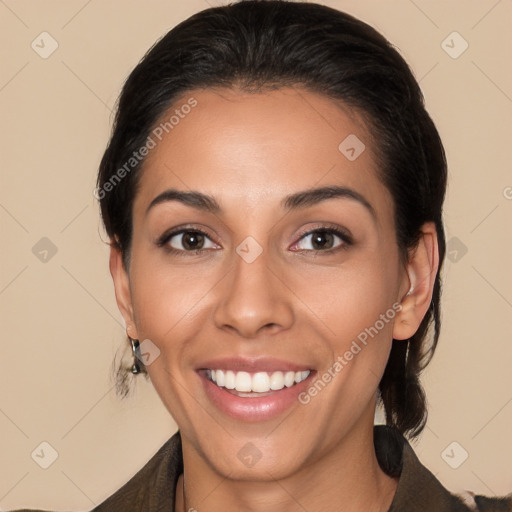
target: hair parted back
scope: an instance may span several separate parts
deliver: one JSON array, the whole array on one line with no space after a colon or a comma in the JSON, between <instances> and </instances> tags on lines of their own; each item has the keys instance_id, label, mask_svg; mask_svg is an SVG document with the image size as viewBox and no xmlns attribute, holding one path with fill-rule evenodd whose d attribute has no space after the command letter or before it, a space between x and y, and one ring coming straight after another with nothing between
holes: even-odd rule
<instances>
[{"instance_id":1,"label":"hair parted back","mask_svg":"<svg viewBox=\"0 0 512 512\"><path fill-rule=\"evenodd\" d=\"M237 3L201 11L176 26L151 48L129 76L119 97L112 135L100 164L97 186L101 189L134 152L144 145L151 132L174 102L189 91L211 87L237 88L256 93L274 88L298 86L329 97L358 111L366 121L378 159L380 178L394 198L396 235L401 257L405 260L420 238L422 225L430 220L436 224L441 265L445 255L445 241L442 212L447 176L445 153L436 127L424 107L423 95L409 67L394 47L372 27L343 12L319 4L279 0L243 0ZM435 351L440 331L440 268L436 277L431 304L417 332L408 340L394 340L386 369L379 385L381 399L386 413L386 422L410 438L417 436L424 428L427 416L426 399L419 377ZM121 251L125 265L129 267L132 230L132 207L144 159L114 187L100 199L101 212L106 231L115 247ZM121 367L118 373L121 394L126 394L126 380Z\"/></svg>"}]
</instances>

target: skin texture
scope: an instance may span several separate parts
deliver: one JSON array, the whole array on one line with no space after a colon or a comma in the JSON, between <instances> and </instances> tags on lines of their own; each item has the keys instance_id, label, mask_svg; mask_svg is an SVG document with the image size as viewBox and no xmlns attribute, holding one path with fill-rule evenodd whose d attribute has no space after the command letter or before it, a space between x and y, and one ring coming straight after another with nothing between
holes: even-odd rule
<instances>
[{"instance_id":1,"label":"skin texture","mask_svg":"<svg viewBox=\"0 0 512 512\"><path fill-rule=\"evenodd\" d=\"M409 262L401 262L396 241L393 198L378 178L370 134L358 114L318 94L294 87L254 94L227 89L192 91L175 104L179 105L193 95L198 104L148 155L133 208L133 238L129 269L124 269L119 251L112 249L110 263L118 304L126 322L128 335L139 340L151 339L161 353L147 368L153 385L180 428L183 442L186 501L184 505L180 479L176 501L177 509L263 511L387 511L398 483L380 471L373 448L373 427L376 393L394 339L407 339L416 331L429 305L438 264L437 242L434 225L426 223L418 247L410 252ZM402 308L307 406L297 403L274 420L251 423L233 420L218 410L206 397L195 369L205 359L236 355L276 357L305 365L323 375L361 332L374 324L395 303ZM283 198L292 193L327 185L348 187L365 197L374 210L374 215L359 202L348 198L331 199L288 213L280 206ZM152 200L168 188L200 191L216 198L223 213L204 212L178 202L163 202L146 211ZM180 233L162 247L156 243L167 230L184 225L208 231L200 254L187 251ZM320 250L304 232L328 225L349 230L354 244L346 244L336 236L326 239ZM337 148L349 134L355 134L367 147L355 161L349 161ZM264 250L254 262L246 263L235 250L247 236L253 237ZM236 454L249 441L263 454L257 464L248 469ZM170 245L182 250L180 257L165 249Z\"/></svg>"}]
</instances>

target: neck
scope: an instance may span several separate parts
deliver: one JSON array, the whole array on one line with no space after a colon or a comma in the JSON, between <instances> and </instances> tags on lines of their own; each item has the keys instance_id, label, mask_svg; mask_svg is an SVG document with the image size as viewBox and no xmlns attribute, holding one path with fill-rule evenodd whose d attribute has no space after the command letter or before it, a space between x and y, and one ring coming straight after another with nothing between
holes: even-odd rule
<instances>
[{"instance_id":1,"label":"neck","mask_svg":"<svg viewBox=\"0 0 512 512\"><path fill-rule=\"evenodd\" d=\"M227 510L244 510L250 512L299 512L319 510L323 512L388 512L396 490L397 480L390 477L381 470L376 457L373 442L373 422L368 429L355 428L324 454L312 454L313 461L303 465L298 471L284 478L252 481L230 478L229 474L222 475L213 470L212 466L205 463L192 446L182 438L184 461L184 475L180 476L176 491L176 512L200 510L211 512L223 512ZM183 483L185 479L185 495L183 491Z\"/></svg>"}]
</instances>

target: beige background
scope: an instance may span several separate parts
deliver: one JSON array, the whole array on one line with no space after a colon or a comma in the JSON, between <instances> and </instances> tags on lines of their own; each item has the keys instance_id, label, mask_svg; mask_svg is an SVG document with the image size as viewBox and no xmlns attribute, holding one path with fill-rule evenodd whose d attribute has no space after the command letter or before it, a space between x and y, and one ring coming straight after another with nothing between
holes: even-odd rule
<instances>
[{"instance_id":1,"label":"beige background","mask_svg":"<svg viewBox=\"0 0 512 512\"><path fill-rule=\"evenodd\" d=\"M154 41L190 14L220 2L199 0L153 1L90 0L46 1L0 0L0 72L1 152L0 223L2 246L0 278L1 361L0 380L0 510L24 506L61 510L90 510L134 474L177 428L149 383L139 382L135 396L122 402L116 397L109 374L114 353L124 342L123 322L116 308L96 201L92 196L96 170L109 134L112 110L124 78ZM424 377L430 403L429 423L415 449L424 463L452 491L467 489L491 495L512 492L512 271L512 187L510 144L512 111L511 56L512 0L445 1L407 0L385 1L330 0L321 3L345 10L372 24L399 47L420 81L428 106L445 143L451 172L445 217L450 256L445 268L444 327L437 355ZM58 452L58 459L47 469L42 469L30 455L45 440ZM467 50L455 60L440 45L455 30L470 44ZM58 49L45 60L30 45L45 30L58 42ZM31 250L41 238L48 237L58 250L44 262ZM465 449L470 457L454 470L444 460L459 461ZM448 459L441 454L455 440L458 444ZM459 50L462 40L447 43Z\"/></svg>"}]
</instances>

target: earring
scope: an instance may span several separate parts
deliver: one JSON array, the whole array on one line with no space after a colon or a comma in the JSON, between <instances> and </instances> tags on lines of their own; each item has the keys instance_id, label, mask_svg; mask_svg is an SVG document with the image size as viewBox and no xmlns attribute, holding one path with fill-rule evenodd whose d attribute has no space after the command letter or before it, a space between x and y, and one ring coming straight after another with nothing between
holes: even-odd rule
<instances>
[{"instance_id":1,"label":"earring","mask_svg":"<svg viewBox=\"0 0 512 512\"><path fill-rule=\"evenodd\" d=\"M129 338L131 342L132 352L134 360L134 362L131 368L131 372L135 375L140 373L142 372L141 368L139 364L140 353L140 349L139 340L129 337Z\"/></svg>"}]
</instances>

